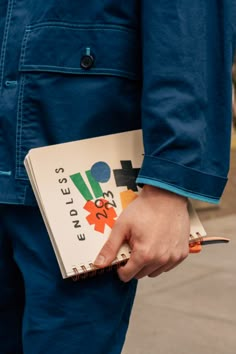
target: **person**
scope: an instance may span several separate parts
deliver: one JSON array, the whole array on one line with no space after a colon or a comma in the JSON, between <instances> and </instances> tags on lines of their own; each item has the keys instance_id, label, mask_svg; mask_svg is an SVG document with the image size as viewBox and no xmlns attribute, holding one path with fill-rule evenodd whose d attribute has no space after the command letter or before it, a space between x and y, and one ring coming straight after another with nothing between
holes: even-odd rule
<instances>
[{"instance_id":1,"label":"person","mask_svg":"<svg viewBox=\"0 0 236 354\"><path fill-rule=\"evenodd\" d=\"M232 123L233 127L231 128L235 129L236 127L236 102L235 98L236 94L235 92L236 80L236 58L234 57L233 65L232 70Z\"/></svg>"},{"instance_id":2,"label":"person","mask_svg":"<svg viewBox=\"0 0 236 354\"><path fill-rule=\"evenodd\" d=\"M216 1L194 0L169 1L159 0L121 1L109 0L98 1L60 0L2 0L0 6L0 37L1 43L0 70L0 251L0 354L31 354L53 353L84 354L116 354L121 352L135 295L137 280L145 276L154 277L175 267L188 255L189 222L186 203L188 197L218 204L226 183L229 164L231 118L231 68L235 42L236 6L233 0ZM32 192L23 163L24 158L30 148L141 128L143 129L145 155L137 181L144 186L140 195L119 217L109 239L95 261L98 267L110 264L120 244L126 239L132 248L131 257L127 264L116 272L108 272L94 278L77 282L62 279L50 242Z\"/></svg>"}]
</instances>

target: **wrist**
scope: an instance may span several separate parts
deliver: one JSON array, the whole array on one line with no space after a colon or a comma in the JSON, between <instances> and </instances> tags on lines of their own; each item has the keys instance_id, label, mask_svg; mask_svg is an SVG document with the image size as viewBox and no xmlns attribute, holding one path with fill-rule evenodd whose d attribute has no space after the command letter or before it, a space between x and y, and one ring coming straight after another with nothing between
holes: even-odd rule
<instances>
[{"instance_id":1,"label":"wrist","mask_svg":"<svg viewBox=\"0 0 236 354\"><path fill-rule=\"evenodd\" d=\"M149 198L154 198L154 199L158 198L164 200L172 202L175 202L181 205L181 204L187 206L188 198L186 197L164 189L150 185L144 185L142 191L142 195Z\"/></svg>"}]
</instances>

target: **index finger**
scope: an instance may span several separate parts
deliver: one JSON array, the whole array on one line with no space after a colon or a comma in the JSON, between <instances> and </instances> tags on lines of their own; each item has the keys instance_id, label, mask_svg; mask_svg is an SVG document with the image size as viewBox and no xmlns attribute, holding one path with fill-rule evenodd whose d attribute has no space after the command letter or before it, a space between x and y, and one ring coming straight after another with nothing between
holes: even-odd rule
<instances>
[{"instance_id":1,"label":"index finger","mask_svg":"<svg viewBox=\"0 0 236 354\"><path fill-rule=\"evenodd\" d=\"M122 281L127 282L134 278L136 274L140 272L143 268L145 266L142 260L142 259L138 253L139 252L132 252L131 255L130 259L128 261L125 266L120 267L117 272L118 272L119 277Z\"/></svg>"}]
</instances>

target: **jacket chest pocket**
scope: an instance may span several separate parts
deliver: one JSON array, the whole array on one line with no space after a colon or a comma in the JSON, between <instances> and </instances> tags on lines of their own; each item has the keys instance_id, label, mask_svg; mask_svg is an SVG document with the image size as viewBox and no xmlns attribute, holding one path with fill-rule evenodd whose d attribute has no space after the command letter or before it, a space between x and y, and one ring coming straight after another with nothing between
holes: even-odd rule
<instances>
[{"instance_id":1,"label":"jacket chest pocket","mask_svg":"<svg viewBox=\"0 0 236 354\"><path fill-rule=\"evenodd\" d=\"M17 148L16 177L22 179L27 178L22 161L30 148L58 143L132 129L140 128L140 78L141 74L140 65L140 53L138 36L136 31L123 27L108 25L80 25L51 22L33 25L26 28L25 34L22 45L19 67L21 74L21 81L19 95L17 125Z\"/></svg>"}]
</instances>

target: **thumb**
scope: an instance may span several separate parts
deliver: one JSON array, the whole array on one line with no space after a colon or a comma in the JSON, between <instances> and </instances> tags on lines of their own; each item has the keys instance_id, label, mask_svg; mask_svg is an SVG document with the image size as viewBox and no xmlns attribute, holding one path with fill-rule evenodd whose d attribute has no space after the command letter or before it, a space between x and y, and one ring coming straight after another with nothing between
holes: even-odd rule
<instances>
[{"instance_id":1,"label":"thumb","mask_svg":"<svg viewBox=\"0 0 236 354\"><path fill-rule=\"evenodd\" d=\"M113 228L111 234L99 253L93 264L98 267L101 268L108 266L109 266L116 257L119 250L125 239L126 233L125 234L125 229L121 227L120 223L116 223Z\"/></svg>"}]
</instances>

